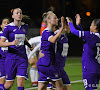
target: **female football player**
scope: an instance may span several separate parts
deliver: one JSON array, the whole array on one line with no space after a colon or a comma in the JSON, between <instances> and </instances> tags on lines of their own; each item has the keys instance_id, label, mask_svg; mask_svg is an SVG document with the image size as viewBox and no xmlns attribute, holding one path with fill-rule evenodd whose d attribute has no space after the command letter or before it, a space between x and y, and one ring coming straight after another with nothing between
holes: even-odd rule
<instances>
[{"instance_id":1,"label":"female football player","mask_svg":"<svg viewBox=\"0 0 100 90\"><path fill-rule=\"evenodd\" d=\"M0 47L0 84L4 84L5 82L5 61L8 50L8 47ZM1 38L1 37L3 33L3 31L6 25L9 24L10 21L9 18L3 18L0 26L2 30L1 32L0 30L0 40ZM8 40L5 41L8 42Z\"/></svg>"},{"instance_id":2,"label":"female football player","mask_svg":"<svg viewBox=\"0 0 100 90\"><path fill-rule=\"evenodd\" d=\"M70 21L68 17L66 17L68 23L70 27L71 33L72 33L82 38L85 43L83 47L82 63L82 67L83 79L84 86L86 90L96 90L98 86L100 78L100 19L94 19L91 24L90 29L90 31L83 31L85 30L80 31L76 29L75 28L71 22ZM79 16L78 14L76 18L77 22L80 22Z\"/></svg>"},{"instance_id":3,"label":"female football player","mask_svg":"<svg viewBox=\"0 0 100 90\"><path fill-rule=\"evenodd\" d=\"M26 54L25 43L27 43L30 47L32 49L31 45L28 42L26 36L26 34L28 30L28 25L21 22L22 18L22 10L20 8L16 8L13 10L12 17L14 20L14 21L6 26L3 33L2 37L0 41L1 44L0 45L3 46L8 46L8 52L5 62L5 66L6 70L5 68L6 78L6 82L2 88L4 88L6 90L6 89L10 89L13 85L15 77L17 76L17 82L18 90L24 90L24 87L25 77L27 80L28 76L28 71L27 73L28 69L27 71L28 67L28 59ZM10 42L5 42L6 39L10 40L8 41Z\"/></svg>"},{"instance_id":4,"label":"female football player","mask_svg":"<svg viewBox=\"0 0 100 90\"><path fill-rule=\"evenodd\" d=\"M63 90L63 85L62 80L61 80L57 70L56 71L55 64L55 53L54 48L56 40L60 37L62 31L64 26L63 21L64 18L62 17L61 19L62 25L58 33L55 35L54 34L55 27L58 23L58 19L56 15L52 12L53 13L49 13L47 12L44 17L45 17L45 20L44 20L47 26L47 28L42 32L41 45L41 49L43 54L44 52L44 56L38 60L37 65L38 70L39 74L38 86L38 90L45 90L50 80L55 85L57 89L58 90Z\"/></svg>"}]
</instances>

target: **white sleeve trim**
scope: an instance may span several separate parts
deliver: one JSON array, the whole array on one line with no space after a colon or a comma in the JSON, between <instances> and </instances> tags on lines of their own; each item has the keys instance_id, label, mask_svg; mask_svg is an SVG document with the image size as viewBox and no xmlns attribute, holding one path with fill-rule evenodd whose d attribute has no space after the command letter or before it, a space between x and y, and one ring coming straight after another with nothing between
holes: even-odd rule
<instances>
[{"instance_id":1,"label":"white sleeve trim","mask_svg":"<svg viewBox=\"0 0 100 90\"><path fill-rule=\"evenodd\" d=\"M26 79L27 80L29 79L25 76L18 75L15 77L22 77Z\"/></svg>"},{"instance_id":2,"label":"white sleeve trim","mask_svg":"<svg viewBox=\"0 0 100 90\"><path fill-rule=\"evenodd\" d=\"M84 31L79 31L79 37L80 37L84 36Z\"/></svg>"},{"instance_id":3,"label":"white sleeve trim","mask_svg":"<svg viewBox=\"0 0 100 90\"><path fill-rule=\"evenodd\" d=\"M52 36L53 38L53 35L52 35L48 37L48 42Z\"/></svg>"},{"instance_id":4,"label":"white sleeve trim","mask_svg":"<svg viewBox=\"0 0 100 90\"><path fill-rule=\"evenodd\" d=\"M84 31L82 31L82 36L84 36Z\"/></svg>"},{"instance_id":5,"label":"white sleeve trim","mask_svg":"<svg viewBox=\"0 0 100 90\"><path fill-rule=\"evenodd\" d=\"M81 37L81 31L79 31L79 37Z\"/></svg>"}]
</instances>

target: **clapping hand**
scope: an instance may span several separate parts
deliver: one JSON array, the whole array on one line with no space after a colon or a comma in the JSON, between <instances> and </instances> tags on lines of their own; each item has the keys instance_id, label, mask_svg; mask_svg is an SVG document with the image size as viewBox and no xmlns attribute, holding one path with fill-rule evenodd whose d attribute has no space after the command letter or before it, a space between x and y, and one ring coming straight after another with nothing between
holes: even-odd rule
<instances>
[{"instance_id":1,"label":"clapping hand","mask_svg":"<svg viewBox=\"0 0 100 90\"><path fill-rule=\"evenodd\" d=\"M76 14L75 19L76 17L76 25L79 25L81 23L81 19L79 14Z\"/></svg>"}]
</instances>

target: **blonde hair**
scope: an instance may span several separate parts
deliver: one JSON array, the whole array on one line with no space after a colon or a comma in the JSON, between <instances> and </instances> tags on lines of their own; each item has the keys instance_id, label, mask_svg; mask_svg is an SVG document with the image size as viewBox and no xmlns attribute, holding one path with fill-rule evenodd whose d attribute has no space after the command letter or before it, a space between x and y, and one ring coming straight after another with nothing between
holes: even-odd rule
<instances>
[{"instance_id":1,"label":"blonde hair","mask_svg":"<svg viewBox=\"0 0 100 90\"><path fill-rule=\"evenodd\" d=\"M47 26L47 19L49 19L51 14L53 14L53 11L49 11L44 13L43 12L42 19L43 17L43 21Z\"/></svg>"}]
</instances>

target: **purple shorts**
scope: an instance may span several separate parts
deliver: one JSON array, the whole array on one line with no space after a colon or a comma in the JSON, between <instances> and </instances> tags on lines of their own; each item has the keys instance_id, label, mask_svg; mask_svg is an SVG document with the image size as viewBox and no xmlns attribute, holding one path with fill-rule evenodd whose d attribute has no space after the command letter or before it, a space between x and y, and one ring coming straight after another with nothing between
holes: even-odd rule
<instances>
[{"instance_id":1,"label":"purple shorts","mask_svg":"<svg viewBox=\"0 0 100 90\"><path fill-rule=\"evenodd\" d=\"M0 78L5 77L5 58L0 58Z\"/></svg>"},{"instance_id":2,"label":"purple shorts","mask_svg":"<svg viewBox=\"0 0 100 90\"><path fill-rule=\"evenodd\" d=\"M63 68L59 70L58 68L59 71L59 74L62 79L64 86L71 85L70 82L69 78L67 74ZM46 87L49 88L54 89L56 88L52 85L50 84Z\"/></svg>"},{"instance_id":3,"label":"purple shorts","mask_svg":"<svg viewBox=\"0 0 100 90\"><path fill-rule=\"evenodd\" d=\"M70 81L68 76L64 69L63 68L59 70L60 77L61 77L64 85L70 85Z\"/></svg>"},{"instance_id":4,"label":"purple shorts","mask_svg":"<svg viewBox=\"0 0 100 90\"><path fill-rule=\"evenodd\" d=\"M54 66L50 64L51 65L45 66L38 66L39 78L38 82L45 82L49 80L49 79L55 81L61 79L57 71Z\"/></svg>"},{"instance_id":5,"label":"purple shorts","mask_svg":"<svg viewBox=\"0 0 100 90\"><path fill-rule=\"evenodd\" d=\"M90 90L97 89L98 85L99 85L100 75L100 74L93 73L89 73L86 71L87 72L83 72L83 81L85 89L86 90Z\"/></svg>"},{"instance_id":6,"label":"purple shorts","mask_svg":"<svg viewBox=\"0 0 100 90\"><path fill-rule=\"evenodd\" d=\"M27 79L28 77L28 59L26 58L21 57L14 54L10 54L8 55L7 56L7 57L5 61L5 70L6 76L6 80L14 80L16 76L19 77L23 77Z\"/></svg>"}]
</instances>

